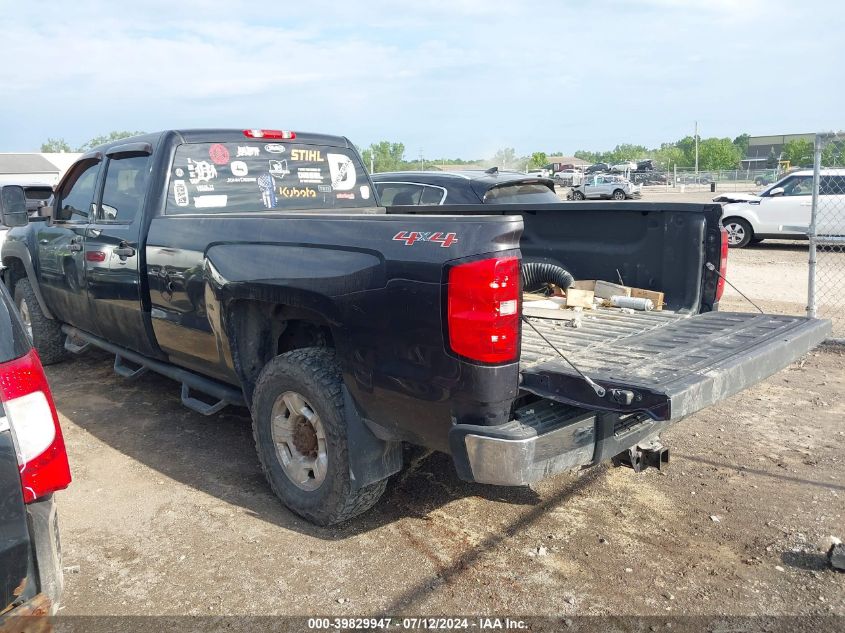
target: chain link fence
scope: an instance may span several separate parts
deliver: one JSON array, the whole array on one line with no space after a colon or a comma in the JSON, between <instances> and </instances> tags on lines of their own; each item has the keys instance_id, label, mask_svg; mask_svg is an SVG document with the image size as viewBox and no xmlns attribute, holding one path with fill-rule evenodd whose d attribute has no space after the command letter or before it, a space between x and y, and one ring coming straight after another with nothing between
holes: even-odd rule
<instances>
[{"instance_id":1,"label":"chain link fence","mask_svg":"<svg viewBox=\"0 0 845 633\"><path fill-rule=\"evenodd\" d=\"M817 134L814 147L814 170L812 210L809 232L809 260L808 315L831 319L833 323L832 339L845 343L845 166L845 133Z\"/></svg>"}]
</instances>

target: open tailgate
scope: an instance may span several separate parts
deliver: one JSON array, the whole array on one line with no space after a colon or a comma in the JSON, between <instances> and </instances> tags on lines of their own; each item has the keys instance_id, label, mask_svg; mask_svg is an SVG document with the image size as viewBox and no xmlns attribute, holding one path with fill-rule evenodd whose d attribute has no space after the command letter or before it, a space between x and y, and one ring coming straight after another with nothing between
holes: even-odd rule
<instances>
[{"instance_id":1,"label":"open tailgate","mask_svg":"<svg viewBox=\"0 0 845 633\"><path fill-rule=\"evenodd\" d=\"M690 317L653 313L600 315L585 319L583 328L573 329L547 319L530 319L533 324L584 373L608 391L602 398L530 327L523 326L521 369L521 388L539 396L597 411L645 412L655 420L675 420L691 414L755 384L785 367L825 340L832 330L830 321L783 315L711 312Z\"/></svg>"}]
</instances>

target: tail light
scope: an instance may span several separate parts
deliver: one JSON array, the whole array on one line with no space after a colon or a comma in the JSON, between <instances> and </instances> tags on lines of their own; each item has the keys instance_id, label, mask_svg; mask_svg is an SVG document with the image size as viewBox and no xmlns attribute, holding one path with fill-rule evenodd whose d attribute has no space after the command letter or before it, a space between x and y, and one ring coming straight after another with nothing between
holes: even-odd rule
<instances>
[{"instance_id":1,"label":"tail light","mask_svg":"<svg viewBox=\"0 0 845 633\"><path fill-rule=\"evenodd\" d=\"M448 270L447 321L450 348L456 354L482 363L500 364L517 360L519 348L519 304L520 278L519 259L515 257L486 259L457 265Z\"/></svg>"},{"instance_id":2,"label":"tail light","mask_svg":"<svg viewBox=\"0 0 845 633\"><path fill-rule=\"evenodd\" d=\"M28 503L53 492L67 487L71 480L68 460L56 410L42 366L36 352L32 350L27 354L17 359L0 365L0 397L16 446L24 499Z\"/></svg>"},{"instance_id":3,"label":"tail light","mask_svg":"<svg viewBox=\"0 0 845 633\"><path fill-rule=\"evenodd\" d=\"M244 135L249 138L262 139L281 139L288 140L297 138L295 132L278 130L256 129L243 130Z\"/></svg>"},{"instance_id":4,"label":"tail light","mask_svg":"<svg viewBox=\"0 0 845 633\"><path fill-rule=\"evenodd\" d=\"M725 282L724 275L726 275L727 263L729 249L728 242L728 234L726 229L720 225L720 236L721 240L720 249L720 263L719 268L720 276L718 277L715 300L718 302L721 298L724 290Z\"/></svg>"}]
</instances>

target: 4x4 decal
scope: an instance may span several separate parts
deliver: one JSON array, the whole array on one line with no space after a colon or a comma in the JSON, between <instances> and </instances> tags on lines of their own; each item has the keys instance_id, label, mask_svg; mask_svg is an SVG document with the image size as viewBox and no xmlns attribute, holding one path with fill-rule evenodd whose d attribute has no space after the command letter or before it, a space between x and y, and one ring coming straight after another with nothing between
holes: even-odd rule
<instances>
[{"instance_id":1,"label":"4x4 decal","mask_svg":"<svg viewBox=\"0 0 845 633\"><path fill-rule=\"evenodd\" d=\"M453 244L459 241L456 236L456 233L447 233L437 232L401 231L392 238L395 241L403 241L408 246L418 242L432 242L439 243L441 247L449 247Z\"/></svg>"}]
</instances>

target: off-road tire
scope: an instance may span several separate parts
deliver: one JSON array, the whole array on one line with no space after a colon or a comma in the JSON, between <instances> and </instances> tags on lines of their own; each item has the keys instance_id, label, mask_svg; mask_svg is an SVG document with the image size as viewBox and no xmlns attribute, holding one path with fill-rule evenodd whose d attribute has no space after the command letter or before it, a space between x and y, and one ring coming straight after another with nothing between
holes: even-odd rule
<instances>
[{"instance_id":1,"label":"off-road tire","mask_svg":"<svg viewBox=\"0 0 845 633\"><path fill-rule=\"evenodd\" d=\"M32 330L33 343L43 365L47 365L56 363L66 359L68 354L64 347L65 336L61 330L61 324L57 321L46 317L43 312L32 287L28 279L22 278L17 281L14 290L14 301L19 310L25 301Z\"/></svg>"},{"instance_id":2,"label":"off-road tire","mask_svg":"<svg viewBox=\"0 0 845 633\"><path fill-rule=\"evenodd\" d=\"M260 463L272 490L289 509L311 522L321 526L328 526L343 522L368 510L377 502L384 492L388 480L380 481L353 491L349 472L348 443L341 386L342 382L340 370L333 349L312 347L290 351L274 358L263 368L256 385L252 408L253 432ZM325 429L328 460L326 477L320 486L312 491L303 490L294 484L285 473L278 458L272 434L272 410L277 397L287 391L294 391L302 395L320 418Z\"/></svg>"}]
</instances>

